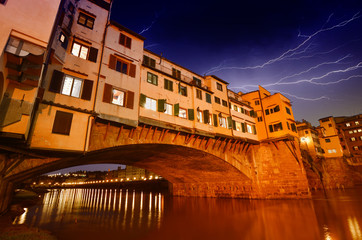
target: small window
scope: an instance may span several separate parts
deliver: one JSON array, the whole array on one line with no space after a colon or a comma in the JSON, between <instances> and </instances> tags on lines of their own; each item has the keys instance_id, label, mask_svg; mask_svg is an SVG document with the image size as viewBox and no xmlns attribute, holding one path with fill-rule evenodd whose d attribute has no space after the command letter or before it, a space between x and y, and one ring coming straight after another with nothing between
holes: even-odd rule
<instances>
[{"instance_id":1,"label":"small window","mask_svg":"<svg viewBox=\"0 0 362 240\"><path fill-rule=\"evenodd\" d=\"M362 132L362 129L358 129L358 132Z\"/></svg>"},{"instance_id":2,"label":"small window","mask_svg":"<svg viewBox=\"0 0 362 240\"><path fill-rule=\"evenodd\" d=\"M219 91L223 91L223 88L221 84L217 82L216 85L216 86Z\"/></svg>"},{"instance_id":3,"label":"small window","mask_svg":"<svg viewBox=\"0 0 362 240\"><path fill-rule=\"evenodd\" d=\"M131 44L132 40L131 38L127 36L122 33L120 33L119 41L119 45L120 44L128 48L131 48Z\"/></svg>"},{"instance_id":4,"label":"small window","mask_svg":"<svg viewBox=\"0 0 362 240\"><path fill-rule=\"evenodd\" d=\"M258 117L257 120L258 122L262 122L263 120L263 118L262 117Z\"/></svg>"},{"instance_id":5,"label":"small window","mask_svg":"<svg viewBox=\"0 0 362 240\"><path fill-rule=\"evenodd\" d=\"M203 114L201 110L197 110L197 121L201 123L204 122L202 120L203 118Z\"/></svg>"},{"instance_id":6,"label":"small window","mask_svg":"<svg viewBox=\"0 0 362 240\"><path fill-rule=\"evenodd\" d=\"M72 55L79 57L83 59L87 59L89 48L89 47L76 42L73 43L72 52L71 50Z\"/></svg>"},{"instance_id":7,"label":"small window","mask_svg":"<svg viewBox=\"0 0 362 240\"><path fill-rule=\"evenodd\" d=\"M228 105L227 101L223 100L222 101L222 105L226 107L228 107Z\"/></svg>"},{"instance_id":8,"label":"small window","mask_svg":"<svg viewBox=\"0 0 362 240\"><path fill-rule=\"evenodd\" d=\"M235 126L236 130L235 128L236 131L241 131L242 130L241 123L239 122L235 122Z\"/></svg>"},{"instance_id":9,"label":"small window","mask_svg":"<svg viewBox=\"0 0 362 240\"><path fill-rule=\"evenodd\" d=\"M356 141L356 139L357 138L353 137L349 139L352 141Z\"/></svg>"},{"instance_id":10,"label":"small window","mask_svg":"<svg viewBox=\"0 0 362 240\"><path fill-rule=\"evenodd\" d=\"M359 149L358 146L353 146L353 150L357 151Z\"/></svg>"},{"instance_id":11,"label":"small window","mask_svg":"<svg viewBox=\"0 0 362 240\"><path fill-rule=\"evenodd\" d=\"M244 114L245 112L245 111L241 106L240 108L240 112Z\"/></svg>"},{"instance_id":12,"label":"small window","mask_svg":"<svg viewBox=\"0 0 362 240\"><path fill-rule=\"evenodd\" d=\"M195 85L201 87L202 83L201 80L195 77L193 77L193 82L194 80Z\"/></svg>"},{"instance_id":13,"label":"small window","mask_svg":"<svg viewBox=\"0 0 362 240\"><path fill-rule=\"evenodd\" d=\"M359 125L359 121L355 121L355 124L356 126Z\"/></svg>"},{"instance_id":14,"label":"small window","mask_svg":"<svg viewBox=\"0 0 362 240\"><path fill-rule=\"evenodd\" d=\"M327 138L325 140L326 144L327 143L331 142L331 140Z\"/></svg>"},{"instance_id":15,"label":"small window","mask_svg":"<svg viewBox=\"0 0 362 240\"><path fill-rule=\"evenodd\" d=\"M177 79L181 79L181 72L178 70L174 68L172 68L172 76Z\"/></svg>"},{"instance_id":16,"label":"small window","mask_svg":"<svg viewBox=\"0 0 362 240\"><path fill-rule=\"evenodd\" d=\"M169 115L172 115L172 105L167 103L165 103L165 112L163 112Z\"/></svg>"},{"instance_id":17,"label":"small window","mask_svg":"<svg viewBox=\"0 0 362 240\"><path fill-rule=\"evenodd\" d=\"M78 98L80 97L80 94L82 86L83 81L84 80L69 76L66 75L63 82L62 87L61 94L70 96Z\"/></svg>"},{"instance_id":18,"label":"small window","mask_svg":"<svg viewBox=\"0 0 362 240\"><path fill-rule=\"evenodd\" d=\"M349 123L344 124L347 126L345 127L350 127L352 125Z\"/></svg>"},{"instance_id":19,"label":"small window","mask_svg":"<svg viewBox=\"0 0 362 240\"><path fill-rule=\"evenodd\" d=\"M60 43L61 41L61 46L65 49L67 49L68 41L68 37L62 32L60 32L59 39Z\"/></svg>"},{"instance_id":20,"label":"small window","mask_svg":"<svg viewBox=\"0 0 362 240\"><path fill-rule=\"evenodd\" d=\"M179 85L179 94L181 94L183 96L187 96L187 88L188 87Z\"/></svg>"},{"instance_id":21,"label":"small window","mask_svg":"<svg viewBox=\"0 0 362 240\"><path fill-rule=\"evenodd\" d=\"M93 29L95 18L92 17L81 12L79 14L78 20L78 24L79 24L90 29Z\"/></svg>"},{"instance_id":22,"label":"small window","mask_svg":"<svg viewBox=\"0 0 362 240\"><path fill-rule=\"evenodd\" d=\"M196 98L200 99L201 101L202 99L202 91L200 89L196 89Z\"/></svg>"},{"instance_id":23,"label":"small window","mask_svg":"<svg viewBox=\"0 0 362 240\"><path fill-rule=\"evenodd\" d=\"M253 133L252 126L248 124L246 124L248 134L249 133Z\"/></svg>"},{"instance_id":24,"label":"small window","mask_svg":"<svg viewBox=\"0 0 362 240\"><path fill-rule=\"evenodd\" d=\"M226 122L226 118L224 117L219 117L219 125L220 127L227 128Z\"/></svg>"},{"instance_id":25,"label":"small window","mask_svg":"<svg viewBox=\"0 0 362 240\"><path fill-rule=\"evenodd\" d=\"M178 116L185 119L187 118L187 113L186 109L180 108L179 109L179 115Z\"/></svg>"},{"instance_id":26,"label":"small window","mask_svg":"<svg viewBox=\"0 0 362 240\"><path fill-rule=\"evenodd\" d=\"M164 88L170 91L173 91L173 82L169 80L165 79L164 80Z\"/></svg>"},{"instance_id":27,"label":"small window","mask_svg":"<svg viewBox=\"0 0 362 240\"><path fill-rule=\"evenodd\" d=\"M124 102L125 92L115 89L113 89L112 92L112 103L120 106L124 106Z\"/></svg>"},{"instance_id":28,"label":"small window","mask_svg":"<svg viewBox=\"0 0 362 240\"><path fill-rule=\"evenodd\" d=\"M291 112L289 108L287 107L285 107L286 109L287 114L291 115Z\"/></svg>"},{"instance_id":29,"label":"small window","mask_svg":"<svg viewBox=\"0 0 362 240\"><path fill-rule=\"evenodd\" d=\"M65 135L69 135L70 134L71 126L73 115L72 113L60 111L56 111L55 117L53 125L52 132L53 133Z\"/></svg>"},{"instance_id":30,"label":"small window","mask_svg":"<svg viewBox=\"0 0 362 240\"><path fill-rule=\"evenodd\" d=\"M305 134L308 134L310 132L306 131L305 130Z\"/></svg>"},{"instance_id":31,"label":"small window","mask_svg":"<svg viewBox=\"0 0 362 240\"><path fill-rule=\"evenodd\" d=\"M328 124L328 127L332 127L332 124Z\"/></svg>"},{"instance_id":32,"label":"small window","mask_svg":"<svg viewBox=\"0 0 362 240\"><path fill-rule=\"evenodd\" d=\"M255 103L255 105L260 105L260 101L258 100L256 100Z\"/></svg>"},{"instance_id":33,"label":"small window","mask_svg":"<svg viewBox=\"0 0 362 240\"><path fill-rule=\"evenodd\" d=\"M149 72L147 72L147 82L157 86L158 84L158 76Z\"/></svg>"},{"instance_id":34,"label":"small window","mask_svg":"<svg viewBox=\"0 0 362 240\"><path fill-rule=\"evenodd\" d=\"M351 130L350 129L349 134L353 134L353 131Z\"/></svg>"},{"instance_id":35,"label":"small window","mask_svg":"<svg viewBox=\"0 0 362 240\"><path fill-rule=\"evenodd\" d=\"M214 97L214 99L215 103L220 104L221 104L221 102L220 98L216 97Z\"/></svg>"},{"instance_id":36,"label":"small window","mask_svg":"<svg viewBox=\"0 0 362 240\"><path fill-rule=\"evenodd\" d=\"M149 57L144 55L143 58L143 64L153 68L155 68L156 61L155 60L155 59Z\"/></svg>"},{"instance_id":37,"label":"small window","mask_svg":"<svg viewBox=\"0 0 362 240\"><path fill-rule=\"evenodd\" d=\"M269 115L269 109L266 109L265 112L266 115Z\"/></svg>"},{"instance_id":38,"label":"small window","mask_svg":"<svg viewBox=\"0 0 362 240\"><path fill-rule=\"evenodd\" d=\"M209 103L211 103L211 95L207 93L205 93L206 102Z\"/></svg>"},{"instance_id":39,"label":"small window","mask_svg":"<svg viewBox=\"0 0 362 240\"><path fill-rule=\"evenodd\" d=\"M154 99L153 99L146 97L145 108L151 110L156 111L157 107L157 101Z\"/></svg>"},{"instance_id":40,"label":"small window","mask_svg":"<svg viewBox=\"0 0 362 240\"><path fill-rule=\"evenodd\" d=\"M238 109L237 105L233 105L233 109L234 111L238 111Z\"/></svg>"}]
</instances>

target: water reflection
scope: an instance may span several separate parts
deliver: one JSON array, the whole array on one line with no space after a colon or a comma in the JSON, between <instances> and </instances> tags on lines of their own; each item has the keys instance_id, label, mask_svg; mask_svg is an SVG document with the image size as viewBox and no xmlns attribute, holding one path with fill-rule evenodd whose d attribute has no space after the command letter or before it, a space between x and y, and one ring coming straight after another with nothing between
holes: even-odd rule
<instances>
[{"instance_id":1,"label":"water reflection","mask_svg":"<svg viewBox=\"0 0 362 240\"><path fill-rule=\"evenodd\" d=\"M148 239L290 239L322 239L327 240L350 239L354 240L362 239L361 227L362 217L362 188L353 190L328 192L328 200L322 194L314 196L314 200L256 200L171 197L157 192L136 192L132 190L108 189L73 189L53 190L44 196L41 204L29 208L20 216L15 219L14 224L20 224L25 223L31 226L36 226L50 230L60 239L120 239Z\"/></svg>"}]
</instances>

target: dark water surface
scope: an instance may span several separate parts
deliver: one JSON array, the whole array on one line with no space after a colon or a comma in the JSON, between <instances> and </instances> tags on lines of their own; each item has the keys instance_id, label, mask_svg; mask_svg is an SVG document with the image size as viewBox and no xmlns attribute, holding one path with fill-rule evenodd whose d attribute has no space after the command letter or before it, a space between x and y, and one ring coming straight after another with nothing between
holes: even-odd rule
<instances>
[{"instance_id":1,"label":"dark water surface","mask_svg":"<svg viewBox=\"0 0 362 240\"><path fill-rule=\"evenodd\" d=\"M14 224L26 224L33 227L39 227L50 231L59 239L102 239L106 240L117 239L198 239L202 240L223 239L323 239L327 240L362 239L362 187L356 189L329 191L326 198L323 193L315 193L312 200L258 200L224 199L173 197L163 193L113 189L72 189L54 190L44 195L41 204L27 208L25 213L14 220Z\"/></svg>"}]
</instances>

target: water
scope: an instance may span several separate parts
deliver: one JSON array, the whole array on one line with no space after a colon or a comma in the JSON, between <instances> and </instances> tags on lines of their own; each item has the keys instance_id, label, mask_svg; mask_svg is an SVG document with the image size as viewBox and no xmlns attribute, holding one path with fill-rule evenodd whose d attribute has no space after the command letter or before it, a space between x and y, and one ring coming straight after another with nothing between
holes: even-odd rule
<instances>
[{"instance_id":1,"label":"water","mask_svg":"<svg viewBox=\"0 0 362 240\"><path fill-rule=\"evenodd\" d=\"M362 239L362 188L347 190L331 191L327 193L327 200L323 193L318 193L313 196L313 200L258 200L222 199L172 197L162 193L112 189L73 189L53 190L43 196L42 203L26 209L25 213L14 220L14 224L24 224L49 230L60 239L105 239L109 240L114 239L218 239L321 239L329 240Z\"/></svg>"}]
</instances>

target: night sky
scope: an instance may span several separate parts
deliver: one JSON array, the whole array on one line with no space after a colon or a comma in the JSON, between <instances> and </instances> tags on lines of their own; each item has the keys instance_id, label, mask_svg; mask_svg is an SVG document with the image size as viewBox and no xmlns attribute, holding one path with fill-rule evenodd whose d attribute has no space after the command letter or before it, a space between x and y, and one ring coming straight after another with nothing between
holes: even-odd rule
<instances>
[{"instance_id":1,"label":"night sky","mask_svg":"<svg viewBox=\"0 0 362 240\"><path fill-rule=\"evenodd\" d=\"M316 1L256 1L177 1L128 1L114 0L111 18L121 24L146 38L144 45L146 49L162 55L166 58L201 75L215 75L230 83L229 88L236 92L240 91L245 92L256 90L259 84L273 93L281 92L292 101L295 120L306 119L317 127L319 118L330 116L347 116L362 113L362 1ZM118 165L98 165L95 167L81 166L69 170L98 170L116 169Z\"/></svg>"}]
</instances>

